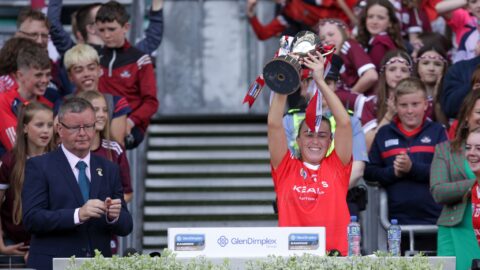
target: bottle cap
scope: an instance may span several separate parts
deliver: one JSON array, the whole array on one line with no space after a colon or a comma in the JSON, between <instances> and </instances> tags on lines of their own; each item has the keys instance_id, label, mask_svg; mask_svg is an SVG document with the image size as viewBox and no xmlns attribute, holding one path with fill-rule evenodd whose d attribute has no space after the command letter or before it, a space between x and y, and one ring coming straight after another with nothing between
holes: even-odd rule
<instances>
[{"instance_id":1,"label":"bottle cap","mask_svg":"<svg viewBox=\"0 0 480 270\"><path fill-rule=\"evenodd\" d=\"M351 222L356 222L357 220L357 216L353 215L355 216L351 216Z\"/></svg>"},{"instance_id":2,"label":"bottle cap","mask_svg":"<svg viewBox=\"0 0 480 270\"><path fill-rule=\"evenodd\" d=\"M391 222L392 225L397 225L398 224L398 220L396 219L392 219Z\"/></svg>"}]
</instances>

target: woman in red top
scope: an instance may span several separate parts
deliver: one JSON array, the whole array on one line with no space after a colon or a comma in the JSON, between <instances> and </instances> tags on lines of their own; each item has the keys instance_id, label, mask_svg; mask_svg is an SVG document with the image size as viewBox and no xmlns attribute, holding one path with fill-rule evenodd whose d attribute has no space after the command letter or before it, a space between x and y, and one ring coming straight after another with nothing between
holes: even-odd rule
<instances>
[{"instance_id":1,"label":"woman in red top","mask_svg":"<svg viewBox=\"0 0 480 270\"><path fill-rule=\"evenodd\" d=\"M313 78L324 99L330 108L336 122L335 143L335 149L330 156L325 157L332 140L332 133L328 119L323 119L317 132L310 130L304 121L300 125L297 140L301 156L298 160L288 151L287 142L282 120L287 98L286 95L274 93L268 116L268 143L271 160L272 176L278 201L279 226L321 226L326 228L326 251L337 250L343 255L347 255L347 226L349 222L349 213L346 201L352 162L352 132L349 115L334 92L329 87L324 79L324 60L317 51L315 56L311 54L302 60L303 64L313 71Z\"/></svg>"},{"instance_id":2,"label":"woman in red top","mask_svg":"<svg viewBox=\"0 0 480 270\"><path fill-rule=\"evenodd\" d=\"M3 237L0 237L0 253L8 255L22 255L27 256L30 235L24 229L22 223L22 215L21 194L23 185L25 164L27 159L36 156L41 155L49 151L53 148L53 114L52 110L42 103L35 102L31 102L23 107L20 113L16 130L17 139L13 149L2 157L2 164L0 167L0 200L1 206L0 210L1 224L0 232Z\"/></svg>"},{"instance_id":3,"label":"woman in red top","mask_svg":"<svg viewBox=\"0 0 480 270\"><path fill-rule=\"evenodd\" d=\"M480 127L478 127L469 133L466 143L466 157L471 169L474 173L476 177L476 181L471 190L472 212L472 222L475 235L480 246L480 188L479 184L480 180Z\"/></svg>"}]
</instances>

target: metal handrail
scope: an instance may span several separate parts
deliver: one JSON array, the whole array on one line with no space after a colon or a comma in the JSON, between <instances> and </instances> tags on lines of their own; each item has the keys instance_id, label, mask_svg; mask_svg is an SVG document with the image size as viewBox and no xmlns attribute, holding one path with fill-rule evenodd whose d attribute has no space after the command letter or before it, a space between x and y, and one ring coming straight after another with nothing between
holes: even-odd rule
<instances>
[{"instance_id":1,"label":"metal handrail","mask_svg":"<svg viewBox=\"0 0 480 270\"><path fill-rule=\"evenodd\" d=\"M438 229L438 225L400 225L402 233L408 233L409 237L409 252L413 253L415 252L414 245L414 233L425 234L436 233ZM387 193L385 189L381 188L380 191L380 222L386 231L391 225L388 216L388 197Z\"/></svg>"}]
</instances>

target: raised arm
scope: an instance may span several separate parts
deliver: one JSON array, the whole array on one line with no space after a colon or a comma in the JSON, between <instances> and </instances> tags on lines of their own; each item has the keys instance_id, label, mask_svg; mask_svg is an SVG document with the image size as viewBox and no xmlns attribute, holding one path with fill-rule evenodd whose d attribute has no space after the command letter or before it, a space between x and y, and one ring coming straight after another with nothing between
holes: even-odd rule
<instances>
[{"instance_id":1,"label":"raised arm","mask_svg":"<svg viewBox=\"0 0 480 270\"><path fill-rule=\"evenodd\" d=\"M251 24L252 28L256 35L259 40L265 40L274 36L278 35L285 30L286 26L284 25L287 21L283 22L275 18L269 23L267 25L263 25L258 19L256 15L256 11L257 0L247 0L247 9L246 13L250 24Z\"/></svg>"},{"instance_id":2,"label":"raised arm","mask_svg":"<svg viewBox=\"0 0 480 270\"><path fill-rule=\"evenodd\" d=\"M344 165L348 164L351 160L352 156L352 142L353 138L350 117L340 100L333 90L328 86L323 77L324 71L324 62L323 57L319 52L315 52L315 54L309 54L309 58L304 58L304 64L313 71L313 78L322 94L331 111L336 123L336 129L334 137L335 145L335 150L338 156Z\"/></svg>"},{"instance_id":3,"label":"raised arm","mask_svg":"<svg viewBox=\"0 0 480 270\"><path fill-rule=\"evenodd\" d=\"M66 51L75 45L75 42L71 38L69 34L65 30L62 25L61 20L62 0L49 0L47 12L47 16L50 23L50 32L51 38L59 54L63 56Z\"/></svg>"},{"instance_id":4,"label":"raised arm","mask_svg":"<svg viewBox=\"0 0 480 270\"><path fill-rule=\"evenodd\" d=\"M304 58L305 65L313 71L313 79L317 85L318 89L322 92L323 97L327 103L331 111L336 124L335 137L335 151L344 165L348 164L352 158L352 142L353 138L352 131L352 126L350 122L350 117L347 112L347 111L338 97L332 89L328 86L323 77L324 69L324 62L323 57L319 52L315 52L315 55L309 54L309 58Z\"/></svg>"},{"instance_id":5,"label":"raised arm","mask_svg":"<svg viewBox=\"0 0 480 270\"><path fill-rule=\"evenodd\" d=\"M444 0L436 4L435 8L438 14L448 19L451 15L451 12L459 8L463 8L467 5L467 1L465 0Z\"/></svg>"},{"instance_id":6,"label":"raised arm","mask_svg":"<svg viewBox=\"0 0 480 270\"><path fill-rule=\"evenodd\" d=\"M282 94L274 93L273 96L268 115L268 146L270 154L272 168L276 169L278 167L288 150L286 137L283 125L283 115L287 99L287 96Z\"/></svg>"},{"instance_id":7,"label":"raised arm","mask_svg":"<svg viewBox=\"0 0 480 270\"><path fill-rule=\"evenodd\" d=\"M138 42L135 46L143 52L151 55L154 51L155 52L160 45L163 37L164 23L163 10L164 0L153 0L151 8L149 15L149 23L147 28L145 31L145 38Z\"/></svg>"}]
</instances>

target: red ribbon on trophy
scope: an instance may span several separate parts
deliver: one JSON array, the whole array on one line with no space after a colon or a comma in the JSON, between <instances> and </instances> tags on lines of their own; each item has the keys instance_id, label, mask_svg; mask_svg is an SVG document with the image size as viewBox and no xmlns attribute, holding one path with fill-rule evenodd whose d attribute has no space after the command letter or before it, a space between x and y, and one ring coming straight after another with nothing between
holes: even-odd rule
<instances>
[{"instance_id":1,"label":"red ribbon on trophy","mask_svg":"<svg viewBox=\"0 0 480 270\"><path fill-rule=\"evenodd\" d=\"M305 114L305 122L311 131L318 132L321 123L322 115L322 95L320 90L316 87L314 96L311 99L306 109ZM331 67L331 62L332 56L335 51L334 45L324 45L321 49L322 55L324 58L324 72L323 76L326 77Z\"/></svg>"},{"instance_id":2,"label":"red ribbon on trophy","mask_svg":"<svg viewBox=\"0 0 480 270\"><path fill-rule=\"evenodd\" d=\"M246 95L243 101L243 104L247 102L248 102L249 106L250 109L263 88L265 84L265 82L263 78L263 75L259 75L256 79L250 86Z\"/></svg>"},{"instance_id":3,"label":"red ribbon on trophy","mask_svg":"<svg viewBox=\"0 0 480 270\"><path fill-rule=\"evenodd\" d=\"M251 84L244 98L243 103L243 104L247 102L248 102L249 106L250 109L265 85L265 81L262 73L256 77L255 81ZM287 55L290 51L291 44L294 38L295 37L285 36L287 35L280 37L280 47L275 53L273 59L277 58L279 56Z\"/></svg>"}]
</instances>

